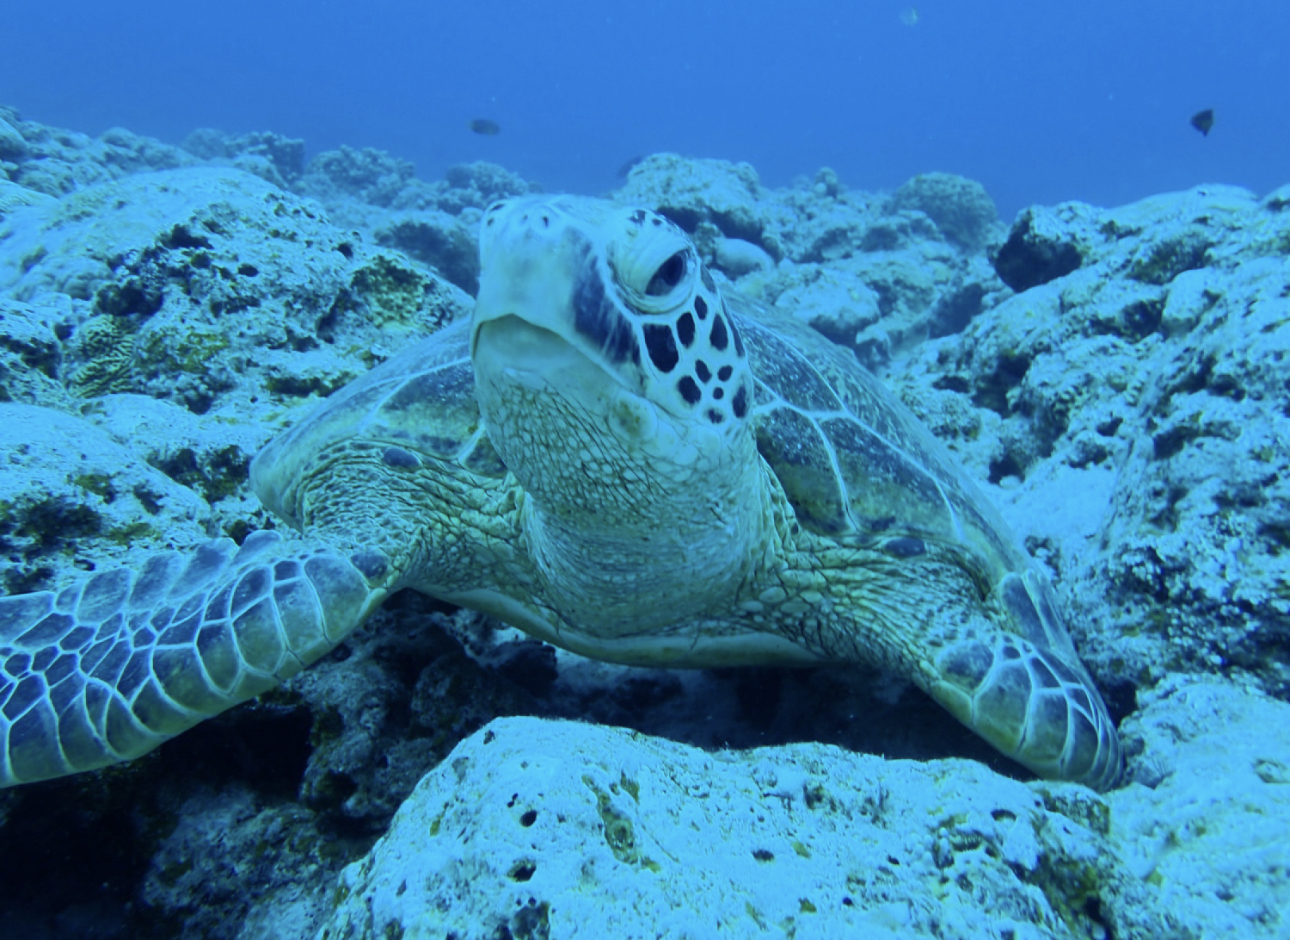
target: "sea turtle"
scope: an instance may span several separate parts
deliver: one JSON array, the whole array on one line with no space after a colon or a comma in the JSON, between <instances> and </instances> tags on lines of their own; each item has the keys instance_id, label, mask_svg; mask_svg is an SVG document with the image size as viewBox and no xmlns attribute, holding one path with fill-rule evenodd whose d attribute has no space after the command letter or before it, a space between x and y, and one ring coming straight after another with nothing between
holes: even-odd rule
<instances>
[{"instance_id":1,"label":"sea turtle","mask_svg":"<svg viewBox=\"0 0 1290 940\"><path fill-rule=\"evenodd\" d=\"M60 590L0 598L0 784L9 785L83 771L139 756L194 724L276 685L338 645L393 593L405 587L484 612L576 653L620 663L683 666L843 662L877 664L908 678L994 746L1041 775L1111 788L1123 767L1117 732L1067 636L1049 584L942 447L851 355L808 328L718 287L684 232L660 213L589 198L536 196L499 201L481 219L481 284L474 314L402 352L331 397L256 456L250 476L259 499L299 534L276 530L152 556L134 570L108 570Z\"/></svg>"}]
</instances>

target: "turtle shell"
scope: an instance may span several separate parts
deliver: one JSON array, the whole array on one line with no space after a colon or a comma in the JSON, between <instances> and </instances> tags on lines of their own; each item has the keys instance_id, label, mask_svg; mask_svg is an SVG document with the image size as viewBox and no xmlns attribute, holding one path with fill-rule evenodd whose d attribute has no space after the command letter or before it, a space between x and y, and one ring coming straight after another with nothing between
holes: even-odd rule
<instances>
[{"instance_id":1,"label":"turtle shell","mask_svg":"<svg viewBox=\"0 0 1290 940\"><path fill-rule=\"evenodd\" d=\"M736 295L725 298L740 327L756 379L755 404L751 414L759 451L777 477L804 528L845 545L880 546L894 554L920 554L927 539L968 554L991 585L997 585L1007 573L1025 571L1030 565L989 503L957 466L952 456L893 395L847 351L800 322Z\"/></svg>"},{"instance_id":2,"label":"turtle shell","mask_svg":"<svg viewBox=\"0 0 1290 940\"><path fill-rule=\"evenodd\" d=\"M406 349L326 399L310 416L269 443L254 459L250 473L256 493L268 508L299 527L294 494L302 477L318 470L320 460L335 447L380 449L382 462L394 468L415 466L421 455L453 462L477 477L502 479L507 470L481 426L468 345L468 319L454 323Z\"/></svg>"}]
</instances>

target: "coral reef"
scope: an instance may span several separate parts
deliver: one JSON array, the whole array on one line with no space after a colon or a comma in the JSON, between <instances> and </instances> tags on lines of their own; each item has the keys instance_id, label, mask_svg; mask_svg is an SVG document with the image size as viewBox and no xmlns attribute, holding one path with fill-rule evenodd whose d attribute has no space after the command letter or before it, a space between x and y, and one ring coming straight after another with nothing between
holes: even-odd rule
<instances>
[{"instance_id":1,"label":"coral reef","mask_svg":"<svg viewBox=\"0 0 1290 940\"><path fill-rule=\"evenodd\" d=\"M830 169L776 191L746 165L660 154L639 163L614 199L657 206L689 231L724 287L779 306L850 349L887 379L950 447L1057 580L1081 654L1121 721L1133 780L1102 798L1076 787L1030 783L914 692L880 675L863 684L836 670L670 673L585 662L474 614L400 595L331 656L261 700L206 723L131 765L0 793L6 853L25 865L0 883L0 905L22 936L296 937L415 933L425 924L461 937L619 935L646 915L716 911L743 934L980 936L985 925L1017 937L1284 936L1290 657L1289 395L1290 186L1264 197L1213 185L1108 210L1075 203L1028 209L1005 230L980 185L949 174L923 174L888 195L850 190ZM537 188L495 164L464 165L429 183L388 153L342 148L306 161L302 143L275 135L196 132L178 148L115 129L96 138L41 125L0 107L0 428L7 456L0 494L0 576L8 593L40 589L150 551L277 525L248 492L248 459L308 404L472 307L475 223L489 200ZM427 906L448 889L457 901L446 913Z\"/></svg>"},{"instance_id":2,"label":"coral reef","mask_svg":"<svg viewBox=\"0 0 1290 940\"><path fill-rule=\"evenodd\" d=\"M618 729L520 718L498 719L463 743L419 785L373 851L346 870L321 936L558 936L627 935L641 923L666 936L728 931L759 938L804 932L865 937L1110 936L1131 940L1212 935L1278 936L1290 886L1275 874L1290 860L1290 848L1254 834L1262 820L1281 818L1290 809L1285 764L1269 757L1290 747L1285 721L1290 707L1216 682L1159 692L1132 729L1171 765L1157 788L1133 787L1100 797L1070 784L1020 784L961 761L891 761L815 744L712 753ZM1238 767L1219 801L1209 801L1213 766ZM1233 880L1229 863L1254 876Z\"/></svg>"}]
</instances>

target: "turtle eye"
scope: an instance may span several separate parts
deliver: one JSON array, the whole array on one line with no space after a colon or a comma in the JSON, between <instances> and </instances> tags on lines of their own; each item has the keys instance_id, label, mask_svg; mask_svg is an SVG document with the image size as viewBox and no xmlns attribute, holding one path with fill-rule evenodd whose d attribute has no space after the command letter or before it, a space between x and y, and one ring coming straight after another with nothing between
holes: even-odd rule
<instances>
[{"instance_id":1,"label":"turtle eye","mask_svg":"<svg viewBox=\"0 0 1290 940\"><path fill-rule=\"evenodd\" d=\"M645 290L646 295L658 297L667 295L677 287L685 276L688 268L686 251L678 251L670 256L655 272Z\"/></svg>"}]
</instances>

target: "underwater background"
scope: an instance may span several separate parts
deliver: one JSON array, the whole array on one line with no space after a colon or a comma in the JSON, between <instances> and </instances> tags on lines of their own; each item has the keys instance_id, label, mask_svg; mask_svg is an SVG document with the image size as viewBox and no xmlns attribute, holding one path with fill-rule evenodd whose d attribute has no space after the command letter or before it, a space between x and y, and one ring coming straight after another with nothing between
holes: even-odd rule
<instances>
[{"instance_id":1,"label":"underwater background","mask_svg":"<svg viewBox=\"0 0 1290 940\"><path fill-rule=\"evenodd\" d=\"M500 163L551 190L599 193L615 185L615 172L633 157L660 151L751 162L769 186L831 166L848 185L892 189L917 172L951 171L983 182L1006 220L1024 205L1078 199L1106 207L1203 182L1221 181L1265 192L1283 182L1290 151L1290 5L1270 0L1089 0L1074 5L1024 0L838 2L807 0L792 2L509 0L451 3L229 0L211 5L135 0L110 3L6 3L0 64L0 99L31 118L97 135L114 124L176 144L197 126L237 133L267 129L306 141L311 155L340 146L377 147L414 163L421 178L435 179L450 165L480 158ZM1191 115L1213 108L1216 127L1206 139L1188 124ZM469 121L496 121L496 136L471 134Z\"/></svg>"},{"instance_id":2,"label":"underwater background","mask_svg":"<svg viewBox=\"0 0 1290 940\"><path fill-rule=\"evenodd\" d=\"M477 613L403 590L310 669L124 765L0 788L0 940L243 940L450 937L460 940L751 937L1111 940L1290 939L1290 73L1290 3L884 3L159 3L110 4L21 2L0 10L0 595L53 591L168 550L288 528L251 491L251 457L368 369L471 314L479 284L479 222L494 199L565 190L655 209L682 227L723 293L767 304L848 348L939 438L1054 584L1074 643L1118 727L1128 770L1114 790L1034 779L901 678L844 666L683 671L613 666L560 651ZM21 655L0 654L0 732L21 708Z\"/></svg>"}]
</instances>

